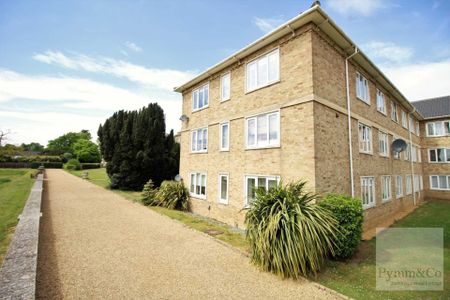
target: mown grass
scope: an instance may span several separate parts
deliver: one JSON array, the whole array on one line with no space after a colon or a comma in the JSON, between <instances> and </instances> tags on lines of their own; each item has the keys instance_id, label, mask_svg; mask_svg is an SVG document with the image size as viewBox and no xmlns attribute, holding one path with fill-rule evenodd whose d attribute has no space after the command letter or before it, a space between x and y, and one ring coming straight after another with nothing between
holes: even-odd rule
<instances>
[{"instance_id":1,"label":"mown grass","mask_svg":"<svg viewBox=\"0 0 450 300\"><path fill-rule=\"evenodd\" d=\"M0 266L6 253L15 228L18 222L18 216L22 211L27 199L34 181L29 175L34 171L26 169L0 169Z\"/></svg>"},{"instance_id":2,"label":"mown grass","mask_svg":"<svg viewBox=\"0 0 450 300\"><path fill-rule=\"evenodd\" d=\"M362 243L358 252L353 259L346 262L340 262L330 261L314 280L345 295L357 299L450 299L450 201L445 202L430 202L425 204L405 218L397 222L392 226L399 227L431 227L444 228L444 262L445 290L440 292L422 291L402 291L384 292L375 290L376 271L375 266L375 260L376 238ZM235 230L229 226L194 214L157 207L149 207L157 212L179 221L189 227L204 232L214 230L224 232L214 237L249 254L249 246L244 234ZM88 170L91 182L108 189L109 180L104 169ZM128 199L139 202L140 192L122 191L112 190ZM81 176L82 171L70 171L77 176Z\"/></svg>"},{"instance_id":3,"label":"mown grass","mask_svg":"<svg viewBox=\"0 0 450 300\"><path fill-rule=\"evenodd\" d=\"M246 253L249 253L249 248L243 232L236 230L225 224L193 214L192 213L173 210L161 207L148 207L151 209L159 213L167 216L182 223L188 227L202 232L209 233L214 231L223 233L213 236L216 238L233 246ZM109 179L104 168L98 169L68 171L75 176L81 177L83 172L87 171L89 175L89 181L104 188L109 189ZM141 192L130 191L110 190L132 201L140 202Z\"/></svg>"},{"instance_id":4,"label":"mown grass","mask_svg":"<svg viewBox=\"0 0 450 300\"><path fill-rule=\"evenodd\" d=\"M416 228L420 227L433 228L444 228L444 291L378 291L375 289L376 283L376 238L363 242L357 254L349 262L329 262L326 269L320 273L316 280L320 283L341 293L356 299L450 299L450 201L441 201L439 202L429 202L418 208L411 214L405 218L395 223L392 227L407 228Z\"/></svg>"}]
</instances>

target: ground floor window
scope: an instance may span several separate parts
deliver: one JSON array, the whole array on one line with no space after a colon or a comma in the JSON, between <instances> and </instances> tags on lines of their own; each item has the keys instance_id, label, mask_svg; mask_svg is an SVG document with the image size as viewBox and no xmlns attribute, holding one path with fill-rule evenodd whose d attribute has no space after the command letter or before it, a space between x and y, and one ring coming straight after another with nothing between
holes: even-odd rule
<instances>
[{"instance_id":1,"label":"ground floor window","mask_svg":"<svg viewBox=\"0 0 450 300\"><path fill-rule=\"evenodd\" d=\"M375 186L374 177L361 177L361 196L363 204L363 209L369 208L375 206Z\"/></svg>"},{"instance_id":2,"label":"ground floor window","mask_svg":"<svg viewBox=\"0 0 450 300\"><path fill-rule=\"evenodd\" d=\"M191 196L198 198L205 199L206 197L206 183L207 177L206 173L196 172L194 172L190 174L190 192Z\"/></svg>"},{"instance_id":3,"label":"ground floor window","mask_svg":"<svg viewBox=\"0 0 450 300\"><path fill-rule=\"evenodd\" d=\"M430 178L430 185L431 189L436 190L450 190L450 175L431 175Z\"/></svg>"},{"instance_id":4,"label":"ground floor window","mask_svg":"<svg viewBox=\"0 0 450 300\"><path fill-rule=\"evenodd\" d=\"M419 175L415 174L414 177L414 192L418 192L420 189L420 179Z\"/></svg>"},{"instance_id":5,"label":"ground floor window","mask_svg":"<svg viewBox=\"0 0 450 300\"><path fill-rule=\"evenodd\" d=\"M219 202L223 204L228 204L228 197L229 183L229 179L228 174L219 174Z\"/></svg>"},{"instance_id":6,"label":"ground floor window","mask_svg":"<svg viewBox=\"0 0 450 300\"><path fill-rule=\"evenodd\" d=\"M403 196L403 187L402 176L398 175L396 177L396 197L399 198Z\"/></svg>"},{"instance_id":7,"label":"ground floor window","mask_svg":"<svg viewBox=\"0 0 450 300\"><path fill-rule=\"evenodd\" d=\"M406 175L406 193L407 195L412 194L412 176L410 175Z\"/></svg>"},{"instance_id":8,"label":"ground floor window","mask_svg":"<svg viewBox=\"0 0 450 300\"><path fill-rule=\"evenodd\" d=\"M389 176L381 176L381 187L382 201L387 201L391 199L391 177Z\"/></svg>"},{"instance_id":9,"label":"ground floor window","mask_svg":"<svg viewBox=\"0 0 450 300\"><path fill-rule=\"evenodd\" d=\"M251 205L255 198L256 190L259 188L263 188L267 191L271 188L276 187L279 181L279 177L277 176L254 176L250 175L245 177L245 183L246 187L245 188L246 192L245 205L247 207Z\"/></svg>"}]
</instances>

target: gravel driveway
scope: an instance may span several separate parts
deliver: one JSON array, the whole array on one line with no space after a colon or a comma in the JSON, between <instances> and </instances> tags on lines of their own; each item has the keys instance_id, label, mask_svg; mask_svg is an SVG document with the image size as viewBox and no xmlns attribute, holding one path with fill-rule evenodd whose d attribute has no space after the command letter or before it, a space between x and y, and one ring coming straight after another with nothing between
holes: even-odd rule
<instances>
[{"instance_id":1,"label":"gravel driveway","mask_svg":"<svg viewBox=\"0 0 450 300\"><path fill-rule=\"evenodd\" d=\"M259 271L249 263L249 259L203 234L187 228L172 220L138 204L133 203L116 194L60 170L47 170L47 184L45 193L39 250L37 294L38 298L49 299L223 299L335 299L335 295L307 281L282 280L273 275Z\"/></svg>"}]
</instances>

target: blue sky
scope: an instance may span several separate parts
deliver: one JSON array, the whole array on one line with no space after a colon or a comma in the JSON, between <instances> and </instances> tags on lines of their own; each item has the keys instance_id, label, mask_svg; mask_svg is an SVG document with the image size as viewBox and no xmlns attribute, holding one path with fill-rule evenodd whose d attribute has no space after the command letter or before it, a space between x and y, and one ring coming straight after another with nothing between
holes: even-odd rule
<instances>
[{"instance_id":1,"label":"blue sky","mask_svg":"<svg viewBox=\"0 0 450 300\"><path fill-rule=\"evenodd\" d=\"M113 112L120 109L136 109L156 100L164 109L168 128L180 129L178 118L181 113L181 96L171 91L175 87L308 8L312 1L256 1L250 0L170 1L44 1L0 0L0 129L12 131L9 142L16 143L36 141L46 144L48 140L68 131L91 130L94 136L98 125ZM450 0L419 1L357 0L322 0L322 7L334 20L386 74L411 101L450 94Z\"/></svg>"}]
</instances>

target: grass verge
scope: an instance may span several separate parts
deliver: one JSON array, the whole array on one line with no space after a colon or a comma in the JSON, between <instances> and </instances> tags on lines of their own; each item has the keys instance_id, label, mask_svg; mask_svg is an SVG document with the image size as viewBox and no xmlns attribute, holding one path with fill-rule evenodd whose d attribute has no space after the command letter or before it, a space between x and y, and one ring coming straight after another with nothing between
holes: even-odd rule
<instances>
[{"instance_id":1,"label":"grass verge","mask_svg":"<svg viewBox=\"0 0 450 300\"><path fill-rule=\"evenodd\" d=\"M15 227L18 222L17 218L23 209L34 181L29 175L34 171L26 169L0 169L0 265L1 265L5 254L6 254L9 244L14 232Z\"/></svg>"}]
</instances>

